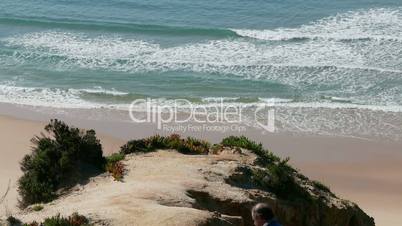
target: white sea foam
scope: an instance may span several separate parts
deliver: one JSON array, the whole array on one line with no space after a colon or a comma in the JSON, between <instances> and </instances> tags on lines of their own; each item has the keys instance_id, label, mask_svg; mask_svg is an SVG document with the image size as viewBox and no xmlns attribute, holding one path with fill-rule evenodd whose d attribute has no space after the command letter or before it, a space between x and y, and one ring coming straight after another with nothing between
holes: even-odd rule
<instances>
[{"instance_id":1,"label":"white sea foam","mask_svg":"<svg viewBox=\"0 0 402 226\"><path fill-rule=\"evenodd\" d=\"M125 95L124 92L120 92L115 90L107 90L100 87L92 89L68 89L29 87L23 87L14 85L9 83L4 83L0 85L0 102L7 103L13 103L26 105L52 107L57 108L81 108L85 109L98 108L128 109L130 103L122 104L110 104L84 100L79 96L85 93L109 93L112 95ZM201 103L193 103L189 106L187 101L182 107L187 107L191 106L196 107L211 107L219 105L222 100L223 106L233 106L256 107L260 106L275 107L298 108L314 108L337 109L364 109L376 111L398 112L402 112L402 106L396 105L383 106L373 105L367 105L348 103L345 101L339 101L338 99L345 100L341 98L334 97L330 98L336 100L333 102L297 102L291 99L271 98L258 98L257 101L248 103L232 102L240 98L210 97L212 98L203 98ZM175 104L175 99L158 98L153 100L160 105L171 106ZM145 110L145 106L141 109Z\"/></svg>"},{"instance_id":2,"label":"white sea foam","mask_svg":"<svg viewBox=\"0 0 402 226\"><path fill-rule=\"evenodd\" d=\"M86 68L99 68L111 70L136 72L143 71L188 70L200 72L214 72L259 77L266 75L264 67L268 66L279 67L336 67L342 69L355 69L380 71L401 72L402 66L399 59L402 53L398 48L402 47L402 43L387 42L349 43L325 40L318 40L300 43L289 43L285 45L258 45L252 42L237 40L221 40L189 44L167 48L163 48L156 44L143 41L104 36L96 37L88 37L82 34L59 32L40 32L2 39L6 46L23 47L27 51L21 50L13 55L19 59L34 58L45 60L52 57L60 58L58 64L65 66L80 66ZM340 34L344 34L331 24L320 22L319 25L311 25L317 32L328 33L323 27ZM307 33L300 27L297 32ZM385 63L383 57L385 53L388 57ZM278 38L282 35L273 35ZM345 33L346 37L351 36Z\"/></svg>"},{"instance_id":3,"label":"white sea foam","mask_svg":"<svg viewBox=\"0 0 402 226\"><path fill-rule=\"evenodd\" d=\"M343 13L301 26L297 28L281 28L269 30L232 29L241 36L264 40L281 40L304 39L321 39L344 40L357 40L368 39L381 40L402 41L402 12L401 8L392 9L386 8L379 9L375 9L347 12L349 13Z\"/></svg>"},{"instance_id":4,"label":"white sea foam","mask_svg":"<svg viewBox=\"0 0 402 226\"><path fill-rule=\"evenodd\" d=\"M23 47L25 50L17 50L13 57L17 60L41 60L46 62L50 57L52 65L68 67L78 66L91 69L101 69L134 72L169 71L181 70L227 74L231 74L253 78L264 78L271 79L272 74L281 71L289 72L291 80L295 80L292 76L292 68L307 68L311 71L321 70L325 72L348 71L348 70L401 73L402 67L400 60L402 53L398 48L402 47L402 43L370 43L364 45L338 42L334 41L313 41L305 43L297 43L282 45L258 45L251 42L236 40L221 40L190 44L167 48L161 48L159 45L137 40L124 40L119 38L105 37L90 38L77 34L53 32L43 32L24 35L20 37L12 37L1 40L7 45L15 47ZM53 59L59 59L56 63ZM306 82L304 77L302 82Z\"/></svg>"},{"instance_id":5,"label":"white sea foam","mask_svg":"<svg viewBox=\"0 0 402 226\"><path fill-rule=\"evenodd\" d=\"M93 106L93 104L84 101L72 92L65 91L58 89L47 89L41 88L23 87L4 85L0 85L0 101L7 103L14 103L27 105L42 106L54 107L79 108L89 108Z\"/></svg>"},{"instance_id":6,"label":"white sea foam","mask_svg":"<svg viewBox=\"0 0 402 226\"><path fill-rule=\"evenodd\" d=\"M361 96L365 99L378 100L383 104L387 101L396 102L401 99L400 92L402 87L395 87L393 92L386 90L379 90L375 93L366 94L378 84L400 79L402 72L402 43L383 43L371 42L363 45L330 41L312 41L305 43L296 43L284 45L259 45L249 42L237 40L219 40L167 48L161 48L159 45L140 41L106 37L88 38L75 34L51 32L44 32L9 38L2 41L12 46L18 46L26 49L14 55L16 63L28 60L40 61L44 65L48 59L52 67L67 70L78 66L83 68L122 71L133 73L142 72L187 71L207 73L235 75L251 79L263 79L304 90L312 86L321 86L336 87L342 92Z\"/></svg>"},{"instance_id":7,"label":"white sea foam","mask_svg":"<svg viewBox=\"0 0 402 226\"><path fill-rule=\"evenodd\" d=\"M103 93L111 95L125 95L125 93L114 90L107 90L100 87L96 87L92 89L65 89L53 88L31 87L25 87L13 85L12 83L4 83L0 85L0 102L36 106L40 106L56 108L78 108L82 109L103 108L128 109L128 104L111 104L99 103L82 99L81 95L85 93Z\"/></svg>"},{"instance_id":8,"label":"white sea foam","mask_svg":"<svg viewBox=\"0 0 402 226\"><path fill-rule=\"evenodd\" d=\"M79 67L87 69L96 69L127 72L131 73L144 72L187 71L193 72L234 75L249 79L267 80L297 89L305 95L344 96L353 96L358 103L369 105L401 105L402 95L402 43L398 37L402 34L401 9L373 9L336 15L298 28L279 29L267 31L254 31L273 40L303 38L300 34L311 36L310 40L299 42L273 43L261 43L243 39L233 39L217 40L186 44L172 47L163 47L155 43L112 36L91 37L80 33L58 32L40 32L11 37L0 40L2 44L16 49L13 55L7 57L7 64L10 64L10 58L14 58L15 64L22 64L26 61L33 61L55 69L66 70ZM342 40L355 39L367 39L357 42L346 42ZM86 90L90 92L104 92L97 90ZM124 95L127 93L113 93L117 95Z\"/></svg>"},{"instance_id":9,"label":"white sea foam","mask_svg":"<svg viewBox=\"0 0 402 226\"><path fill-rule=\"evenodd\" d=\"M285 103L289 103L295 101L291 99L277 98L260 98L258 99L264 103L270 104Z\"/></svg>"},{"instance_id":10,"label":"white sea foam","mask_svg":"<svg viewBox=\"0 0 402 226\"><path fill-rule=\"evenodd\" d=\"M108 90L98 86L93 88L87 89L79 89L78 91L89 93L98 94L106 94L114 96L125 96L129 94L130 93L124 92L122 92L115 89L112 89Z\"/></svg>"},{"instance_id":11,"label":"white sea foam","mask_svg":"<svg viewBox=\"0 0 402 226\"><path fill-rule=\"evenodd\" d=\"M244 107L251 111L262 104L270 109L275 109L275 119L276 131L281 132L343 136L350 136L366 138L378 137L382 139L402 139L402 110L401 106L374 106L350 104L338 103L307 103L293 102L286 100L260 99L265 102L241 104L243 103L226 103L225 105ZM79 94L86 91L39 88L18 87L11 84L0 85L0 102L14 103L55 108L77 108L81 109L98 108L109 108L122 110L129 109L124 105L111 105L89 102L87 102L79 98ZM242 122L242 124L259 128L252 114L245 114ZM170 100L162 98L156 101L165 106L171 104L175 104ZM201 103L196 106L213 107L217 103ZM139 106L139 109L145 110L145 106ZM264 115L261 115L263 120Z\"/></svg>"}]
</instances>

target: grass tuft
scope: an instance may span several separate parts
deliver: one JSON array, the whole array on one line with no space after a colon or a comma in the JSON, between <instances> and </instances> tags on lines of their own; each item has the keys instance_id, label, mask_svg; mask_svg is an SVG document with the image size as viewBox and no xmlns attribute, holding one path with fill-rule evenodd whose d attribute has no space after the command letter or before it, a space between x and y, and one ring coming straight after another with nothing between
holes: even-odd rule
<instances>
[{"instance_id":1,"label":"grass tuft","mask_svg":"<svg viewBox=\"0 0 402 226\"><path fill-rule=\"evenodd\" d=\"M41 205L36 205L32 207L32 210L37 212L42 210L45 208Z\"/></svg>"}]
</instances>

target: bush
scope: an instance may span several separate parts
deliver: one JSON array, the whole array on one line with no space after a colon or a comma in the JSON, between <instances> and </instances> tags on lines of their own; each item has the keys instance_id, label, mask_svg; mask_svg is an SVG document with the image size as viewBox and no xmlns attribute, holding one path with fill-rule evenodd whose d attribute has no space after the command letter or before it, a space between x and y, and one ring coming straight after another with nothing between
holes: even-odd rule
<instances>
[{"instance_id":1,"label":"bush","mask_svg":"<svg viewBox=\"0 0 402 226\"><path fill-rule=\"evenodd\" d=\"M125 156L124 154L120 153L115 153L110 156L106 157L106 162L105 170L111 174L116 181L122 181L125 171L125 167L123 163L120 161L124 160Z\"/></svg>"},{"instance_id":2,"label":"bush","mask_svg":"<svg viewBox=\"0 0 402 226\"><path fill-rule=\"evenodd\" d=\"M236 136L230 136L226 138L225 138L221 141L221 145L233 148L236 147L243 148L251 151L255 154L256 154L258 158L257 160L260 165L266 166L272 163L280 162L280 158L276 156L271 152L267 150L264 149L261 143L257 143L248 139L247 137L243 136L238 137Z\"/></svg>"},{"instance_id":3,"label":"bush","mask_svg":"<svg viewBox=\"0 0 402 226\"><path fill-rule=\"evenodd\" d=\"M309 202L312 200L311 196L296 180L292 172L288 171L286 167L283 166L284 162L279 164L273 164L269 167L260 169L252 169L251 174L252 182L259 188L265 190L274 194L279 198L286 200L293 201Z\"/></svg>"},{"instance_id":4,"label":"bush","mask_svg":"<svg viewBox=\"0 0 402 226\"><path fill-rule=\"evenodd\" d=\"M165 137L158 135L152 136L148 138L128 141L128 143L121 147L120 153L123 154L141 153L145 153L155 151L159 149L174 149L181 153L186 154L208 154L209 152L210 145L208 142L189 137L186 139L182 139L178 134L172 134L172 135Z\"/></svg>"},{"instance_id":5,"label":"bush","mask_svg":"<svg viewBox=\"0 0 402 226\"><path fill-rule=\"evenodd\" d=\"M150 151L153 151L157 149L165 149L170 147L170 137L164 137L159 135L155 135L145 139L145 141L148 146Z\"/></svg>"},{"instance_id":6,"label":"bush","mask_svg":"<svg viewBox=\"0 0 402 226\"><path fill-rule=\"evenodd\" d=\"M106 162L109 163L113 163L121 161L125 159L125 155L121 153L113 153L113 154L107 157L106 158Z\"/></svg>"},{"instance_id":7,"label":"bush","mask_svg":"<svg viewBox=\"0 0 402 226\"><path fill-rule=\"evenodd\" d=\"M61 121L56 120L52 120L45 128L45 131L49 133L51 137L41 136L37 136L32 139L33 147L32 153L24 157L21 163L21 168L23 175L18 182L18 190L21 197L20 203L23 208L31 204L42 202L48 202L57 197L55 193L58 189L74 185L84 176L83 172L94 170L102 170L106 161L102 155L102 147L93 130L85 131L81 131L76 128L71 128Z\"/></svg>"},{"instance_id":8,"label":"bush","mask_svg":"<svg viewBox=\"0 0 402 226\"><path fill-rule=\"evenodd\" d=\"M295 179L295 174L297 171L288 164L289 158L283 160L269 151L264 149L261 143L257 143L248 139L247 137L243 136L237 137L233 136L222 139L221 145L233 148L238 147L252 151L257 157L258 164L264 168L260 170L254 170L252 173L252 182L262 189L272 192L280 198L287 200L297 200L310 201L312 196L299 185Z\"/></svg>"},{"instance_id":9,"label":"bush","mask_svg":"<svg viewBox=\"0 0 402 226\"><path fill-rule=\"evenodd\" d=\"M47 217L41 225L46 226L69 226L71 225L68 219L66 218L64 218L59 215L56 216L48 218Z\"/></svg>"},{"instance_id":10,"label":"bush","mask_svg":"<svg viewBox=\"0 0 402 226\"><path fill-rule=\"evenodd\" d=\"M139 153L137 152L144 153L148 152L153 151L149 149L148 145L144 139L139 139L141 140L132 140L128 142L128 143L121 147L120 153L124 154Z\"/></svg>"},{"instance_id":11,"label":"bush","mask_svg":"<svg viewBox=\"0 0 402 226\"><path fill-rule=\"evenodd\" d=\"M45 219L43 223L41 223L33 222L28 224L24 224L24 226L90 226L89 221L85 216L80 215L77 213L73 213L70 217L66 218L65 217L61 217L60 214L53 217L47 218Z\"/></svg>"},{"instance_id":12,"label":"bush","mask_svg":"<svg viewBox=\"0 0 402 226\"><path fill-rule=\"evenodd\" d=\"M120 161L116 161L118 162L108 162L106 166L106 171L110 173L116 181L122 181L125 171L125 167L123 163Z\"/></svg>"},{"instance_id":13,"label":"bush","mask_svg":"<svg viewBox=\"0 0 402 226\"><path fill-rule=\"evenodd\" d=\"M18 219L12 216L9 216L6 220L6 223L7 221L8 225L15 226L22 225L22 222ZM0 224L1 226L1 222L0 220Z\"/></svg>"},{"instance_id":14,"label":"bush","mask_svg":"<svg viewBox=\"0 0 402 226\"><path fill-rule=\"evenodd\" d=\"M185 140L183 140L178 144L177 151L184 154L208 154L209 152L210 145L208 142L200 140L193 138L189 137Z\"/></svg>"},{"instance_id":15,"label":"bush","mask_svg":"<svg viewBox=\"0 0 402 226\"><path fill-rule=\"evenodd\" d=\"M243 136L238 137L236 136L230 136L226 138L224 138L221 142L221 143L223 146L234 147L238 147L250 150L256 152L261 152L264 150L262 144L260 143L257 144L257 143L248 139L247 137Z\"/></svg>"}]
</instances>

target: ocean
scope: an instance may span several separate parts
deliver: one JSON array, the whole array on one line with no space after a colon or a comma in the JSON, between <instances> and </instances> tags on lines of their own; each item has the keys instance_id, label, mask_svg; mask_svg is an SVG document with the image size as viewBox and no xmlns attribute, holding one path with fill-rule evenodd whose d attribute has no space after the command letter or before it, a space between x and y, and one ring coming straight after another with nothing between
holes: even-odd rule
<instances>
[{"instance_id":1,"label":"ocean","mask_svg":"<svg viewBox=\"0 0 402 226\"><path fill-rule=\"evenodd\" d=\"M57 108L100 108L125 109L135 99L152 98L168 102L174 99L187 99L198 105L209 104L220 98L229 103L245 104L274 103L281 107L283 121L289 124L287 128L300 127L289 121L289 115L296 115L295 111L282 110L296 107L305 120L305 109L309 108L314 120L318 111L327 113L328 109L339 109L330 117L332 125L338 124L340 112L350 109L354 111L370 111L371 118L378 119L377 112L385 112L387 118L402 111L402 0L344 0L340 1L326 0L250 0L205 0L201 1L165 0L135 1L131 0L0 0L0 102ZM332 126L326 124L311 130L319 131ZM386 124L378 126L379 131L387 129ZM344 134L354 134L356 129L352 129ZM395 122L390 122L394 127L391 133L395 133ZM369 129L373 124L364 124Z\"/></svg>"}]
</instances>

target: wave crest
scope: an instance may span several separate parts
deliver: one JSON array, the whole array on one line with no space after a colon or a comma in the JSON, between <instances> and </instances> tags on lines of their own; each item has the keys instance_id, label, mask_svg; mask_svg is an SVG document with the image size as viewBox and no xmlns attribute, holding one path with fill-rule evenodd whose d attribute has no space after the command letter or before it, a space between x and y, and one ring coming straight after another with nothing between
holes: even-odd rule
<instances>
[{"instance_id":1,"label":"wave crest","mask_svg":"<svg viewBox=\"0 0 402 226\"><path fill-rule=\"evenodd\" d=\"M242 37L247 37L256 39L273 41L294 40L326 39L342 41L355 40L385 40L402 42L402 12L401 8L393 9L373 9L362 11L356 11L340 14L330 17L296 28L279 28L271 30L231 29Z\"/></svg>"}]
</instances>

